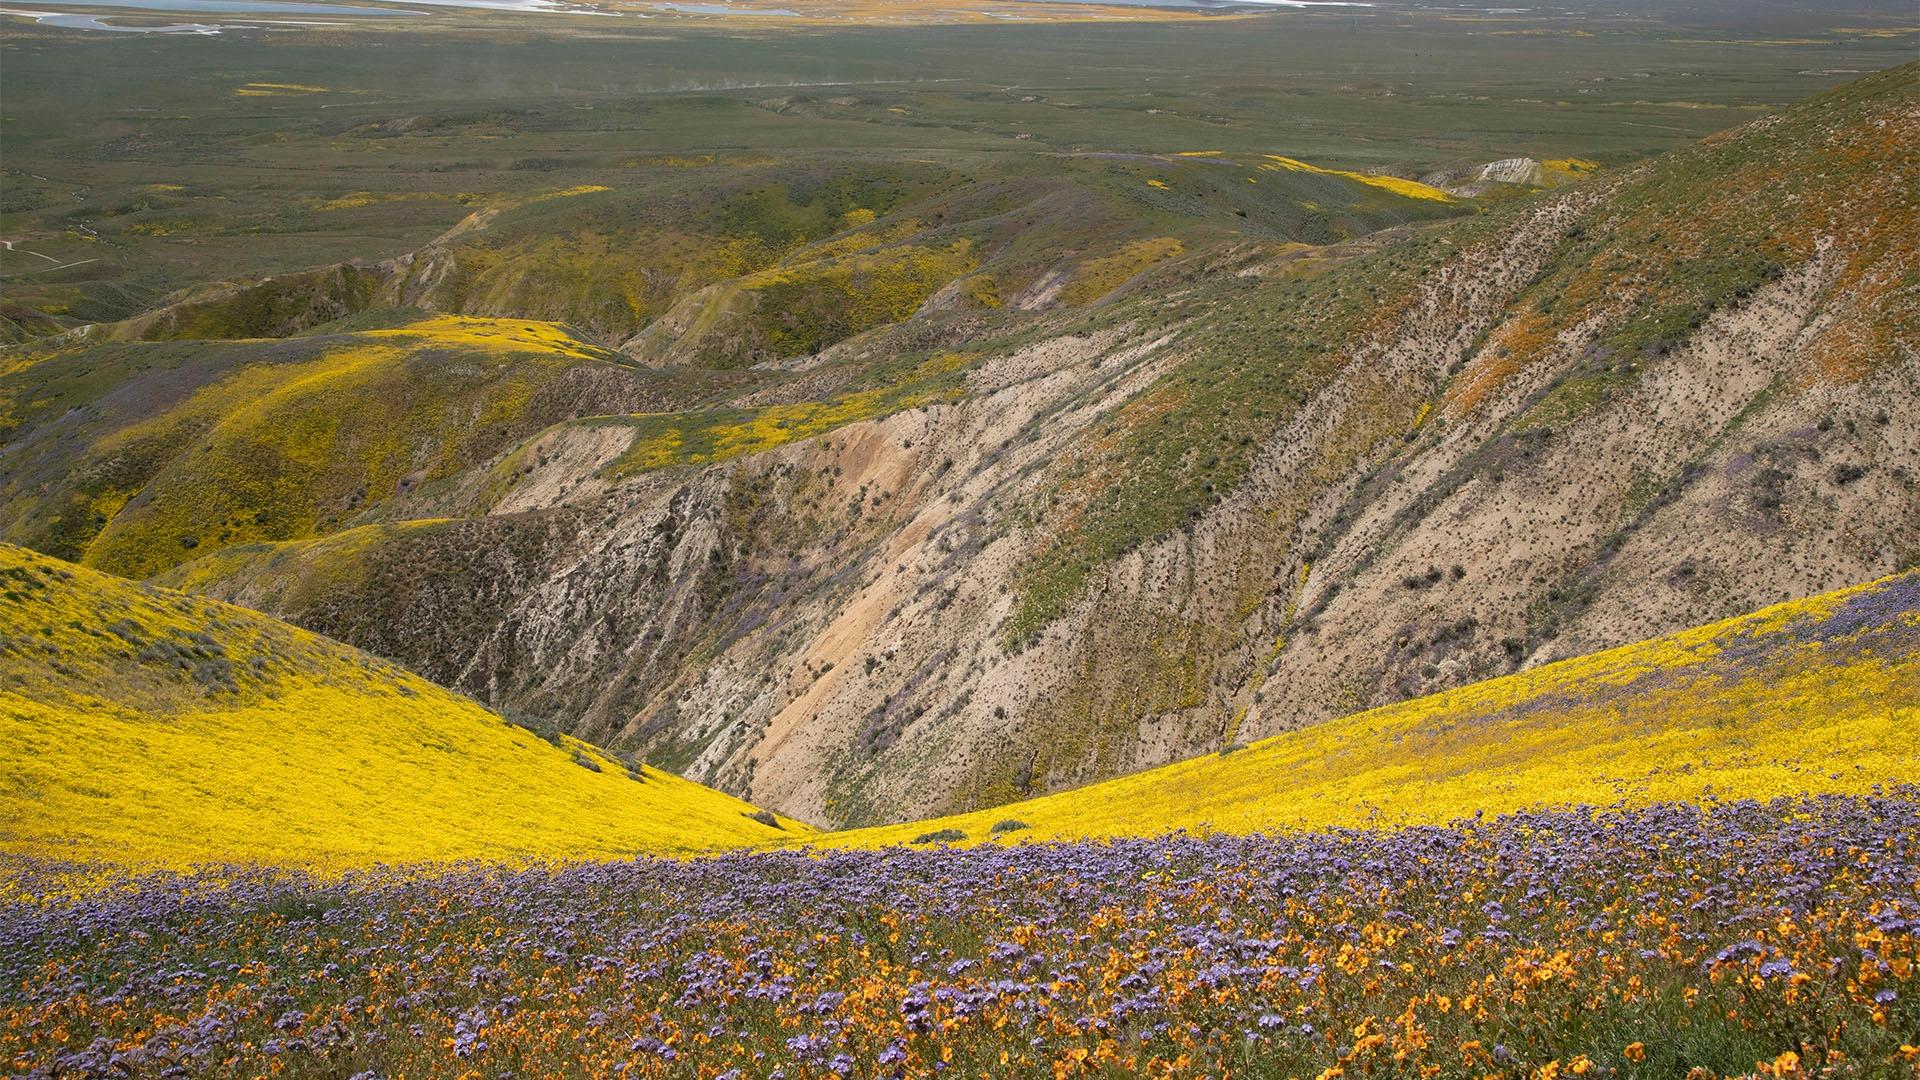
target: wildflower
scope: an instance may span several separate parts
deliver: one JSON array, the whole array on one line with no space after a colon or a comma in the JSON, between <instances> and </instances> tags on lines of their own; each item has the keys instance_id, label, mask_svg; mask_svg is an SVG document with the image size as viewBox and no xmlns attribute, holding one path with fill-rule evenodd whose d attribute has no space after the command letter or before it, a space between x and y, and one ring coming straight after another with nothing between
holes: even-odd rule
<instances>
[{"instance_id":1,"label":"wildflower","mask_svg":"<svg viewBox=\"0 0 1920 1080\"><path fill-rule=\"evenodd\" d=\"M829 1041L822 1035L803 1035L788 1038L785 1042L786 1048L802 1060L813 1062L823 1057Z\"/></svg>"},{"instance_id":2,"label":"wildflower","mask_svg":"<svg viewBox=\"0 0 1920 1080\"><path fill-rule=\"evenodd\" d=\"M1797 1030L1834 1030L1818 1064L1784 1056L1748 1066L1761 1076L1906 1074L1920 1049L1887 1042L1914 954L1909 899L1920 886L1920 800L1905 796L1573 812L1542 811L1460 827L1248 838L1219 835L942 852L780 853L523 869L472 868L302 886L334 903L326 920L262 919L253 887L191 876L72 904L15 905L0 891L0 937L23 953L12 1005L0 1000L0 1054L73 1075L228 1072L263 1076L325 1069L319 1051L343 1044L380 1071L458 1072L495 1058L564 1074L850 1077L1096 1075L1228 1075L1255 1057L1283 1076L1468 1075L1591 1080L1604 1066L1573 1051L1591 1048L1581 1015L1541 987L1589 998L1614 993L1653 1023L1684 1018L1656 1011L1690 992L1719 1016L1723 994L1753 994ZM1837 988L1857 965L1856 993L1796 994L1767 964L1813 965ZM1360 957L1356 986L1328 981L1343 948ZM1520 1000L1532 1020L1522 1037L1495 1017ZM1173 867L1164 886L1140 896L1135 871ZM1614 1054L1626 1071L1657 1056L1637 1041ZM1495 897L1507 937L1474 936ZM1751 867L1818 863L1822 852L1842 853L1804 873L1752 874ZM1793 951L1780 951L1773 920L1794 910ZM1460 926L1462 949L1437 947L1448 927Z\"/></svg>"}]
</instances>

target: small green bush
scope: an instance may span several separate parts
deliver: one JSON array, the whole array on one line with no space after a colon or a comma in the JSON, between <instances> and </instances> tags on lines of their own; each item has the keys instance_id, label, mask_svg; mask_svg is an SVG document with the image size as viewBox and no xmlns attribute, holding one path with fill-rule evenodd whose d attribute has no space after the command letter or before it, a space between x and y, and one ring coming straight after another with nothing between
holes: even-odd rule
<instances>
[{"instance_id":1,"label":"small green bush","mask_svg":"<svg viewBox=\"0 0 1920 1080\"><path fill-rule=\"evenodd\" d=\"M948 843L966 840L966 835L962 830L951 828L946 828L919 835L911 842L915 844Z\"/></svg>"}]
</instances>

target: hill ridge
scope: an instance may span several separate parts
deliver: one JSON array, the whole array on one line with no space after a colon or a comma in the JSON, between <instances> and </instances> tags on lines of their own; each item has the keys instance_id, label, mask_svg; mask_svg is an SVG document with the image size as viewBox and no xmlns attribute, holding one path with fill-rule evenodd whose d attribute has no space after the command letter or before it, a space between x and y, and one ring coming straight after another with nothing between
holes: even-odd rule
<instances>
[{"instance_id":1,"label":"hill ridge","mask_svg":"<svg viewBox=\"0 0 1920 1080\"><path fill-rule=\"evenodd\" d=\"M957 816L825 834L811 842L835 846L1118 838L1191 831L1259 832L1442 824L1476 816L1590 806L1873 792L1920 774L1920 577L1917 570L1699 627L1327 721L1242 746L1039 798Z\"/></svg>"},{"instance_id":2,"label":"hill ridge","mask_svg":"<svg viewBox=\"0 0 1920 1080\"><path fill-rule=\"evenodd\" d=\"M171 866L250 861L326 867L473 859L527 859L686 853L754 843L763 835L803 827L663 771L630 764L578 739L519 726L391 664L249 610L118 579L9 545L0 549L0 852L79 862L110 861Z\"/></svg>"}]
</instances>

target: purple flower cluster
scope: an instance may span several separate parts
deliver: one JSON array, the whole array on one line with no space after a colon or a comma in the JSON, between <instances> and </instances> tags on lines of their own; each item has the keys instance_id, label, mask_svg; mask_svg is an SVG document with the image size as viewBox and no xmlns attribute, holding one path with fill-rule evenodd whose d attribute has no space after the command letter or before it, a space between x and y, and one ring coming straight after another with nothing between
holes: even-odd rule
<instances>
[{"instance_id":1,"label":"purple flower cluster","mask_svg":"<svg viewBox=\"0 0 1920 1080\"><path fill-rule=\"evenodd\" d=\"M965 849L733 854L697 860L357 872L336 880L258 869L133 877L77 895L0 904L0 1069L25 1076L484 1075L672 1076L1169 1075L1676 1075L1824 1067L1835 1075L1893 1075L1920 1055L1920 792L1907 788L1870 797L1537 812L1396 831L1165 838ZM53 882L56 868L17 862L8 896Z\"/></svg>"}]
</instances>

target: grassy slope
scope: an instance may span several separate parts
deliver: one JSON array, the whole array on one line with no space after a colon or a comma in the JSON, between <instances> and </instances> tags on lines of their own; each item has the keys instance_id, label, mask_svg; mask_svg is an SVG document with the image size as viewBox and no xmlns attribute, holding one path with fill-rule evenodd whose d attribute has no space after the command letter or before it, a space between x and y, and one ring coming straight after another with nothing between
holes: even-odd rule
<instances>
[{"instance_id":1,"label":"grassy slope","mask_svg":"<svg viewBox=\"0 0 1920 1080\"><path fill-rule=\"evenodd\" d=\"M767 839L775 830L748 817L750 804L653 769L633 780L625 766L586 744L562 738L556 746L460 697L375 658L250 611L139 585L0 544L0 850L48 856L171 864L244 860L327 865L477 858L617 856L739 846Z\"/></svg>"},{"instance_id":2,"label":"grassy slope","mask_svg":"<svg viewBox=\"0 0 1920 1080\"><path fill-rule=\"evenodd\" d=\"M1097 436L1057 462L1054 480L1040 507L1051 518L1021 579L1020 600L1006 630L1009 644L1024 644L1082 597L1094 573L1111 560L1192 522L1244 480L1265 439L1335 378L1358 340L1393 321L1412 300L1420 280L1456 251L1455 240L1476 238L1473 222L1451 232L1414 236L1379 253L1260 288L1215 285L1180 299L1192 321L1175 343L1182 359L1164 375L1113 411L1094 429ZM1143 299L1143 315L1165 318L1166 307L1156 296Z\"/></svg>"},{"instance_id":3,"label":"grassy slope","mask_svg":"<svg viewBox=\"0 0 1920 1080\"><path fill-rule=\"evenodd\" d=\"M1640 371L1637 361L1680 344L1716 311L1735 306L1766 283L1827 253L1837 261L1838 282L1806 349L1825 380L1845 384L1893 361L1920 330L1915 300L1920 290L1913 268L1920 259L1920 158L1912 149L1914 107L1920 104L1920 63L1872 75L1786 108L1777 114L1667 155L1639 171L1583 218L1555 260L1489 338L1491 347L1448 388L1444 412L1455 417L1471 412L1501 384L1553 352L1561 338L1599 317L1604 327L1584 364L1554 386L1520 423L1542 429L1565 424L1629 386Z\"/></svg>"},{"instance_id":4,"label":"grassy slope","mask_svg":"<svg viewBox=\"0 0 1920 1080\"><path fill-rule=\"evenodd\" d=\"M235 544L308 538L381 517L383 503L397 496L422 496L447 487L458 473L578 410L582 402L663 402L686 389L670 378L652 376L546 322L437 317L394 328L277 341L85 343L26 352L0 373L0 418L11 431L0 456L9 497L0 515L0 537L112 572L140 578Z\"/></svg>"},{"instance_id":5,"label":"grassy slope","mask_svg":"<svg viewBox=\"0 0 1920 1080\"><path fill-rule=\"evenodd\" d=\"M828 845L864 847L901 843L947 828L979 841L1000 821L1025 821L1031 828L1003 834L1017 840L1145 835L1207 827L1235 831L1434 822L1536 806L1861 791L1920 771L1920 571L1775 607L1739 618L1366 712L1266 740L1225 755L1213 755L1026 802L941 819L843 832L823 838Z\"/></svg>"},{"instance_id":6,"label":"grassy slope","mask_svg":"<svg viewBox=\"0 0 1920 1080\"><path fill-rule=\"evenodd\" d=\"M1638 171L1568 232L1551 263L1522 294L1473 362L1444 390L1438 414L1450 420L1464 416L1582 325L1602 328L1596 346L1529 411L1520 428L1552 431L1631 387L1646 353L1675 347L1713 314L1817 256L1829 242L1845 265L1809 351L1828 380L1848 382L1899 356L1917 332L1920 246L1910 119L1920 94L1920 65L1908 65L1864 78L1665 156ZM1078 600L1098 567L1191 521L1235 488L1272 432L1329 382L1368 333L1388 329L1421 280L1488 239L1484 221L1400 244L1312 279L1279 287L1199 292L1183 300L1196 325L1182 338L1183 362L1113 414L1077 456L1061 460L1046 506L1056 513L1026 571L1008 639L1021 644ZM1325 176L1314 165L1271 157L1284 177ZM1411 407L1382 411L1383 424L1429 414Z\"/></svg>"},{"instance_id":7,"label":"grassy slope","mask_svg":"<svg viewBox=\"0 0 1920 1080\"><path fill-rule=\"evenodd\" d=\"M448 243L449 272L437 262L415 266L427 284L404 281L399 290L440 310L555 319L586 327L610 342L641 332L629 351L646 360L726 369L809 354L866 331L905 320L939 293L947 306L993 310L1045 276L1064 270L1073 281L1056 299L1074 306L1095 302L1144 268L1183 250L1238 238L1328 241L1465 211L1467 207L1427 188L1348 173L1278 169L1262 159L1194 158L1154 155L1074 156L974 162L965 173L926 164L880 166L853 158L824 163L769 157L742 160L709 154L679 161L658 185L618 184L577 198L538 200L505 209L487 225Z\"/></svg>"},{"instance_id":8,"label":"grassy slope","mask_svg":"<svg viewBox=\"0 0 1920 1080\"><path fill-rule=\"evenodd\" d=\"M708 285L771 268L785 255L843 229L848 213L858 211L867 221L912 195L924 195L939 178L922 168L813 168L756 156L744 162L707 156L655 166L652 182L637 184L625 172L605 176L618 186L589 185L566 198L536 197L504 205L497 199L498 218L448 244L451 269L416 265L430 280L402 282L403 293L429 297L436 309L479 314L507 312L577 324L610 341L623 340L666 312L676 301Z\"/></svg>"}]
</instances>

